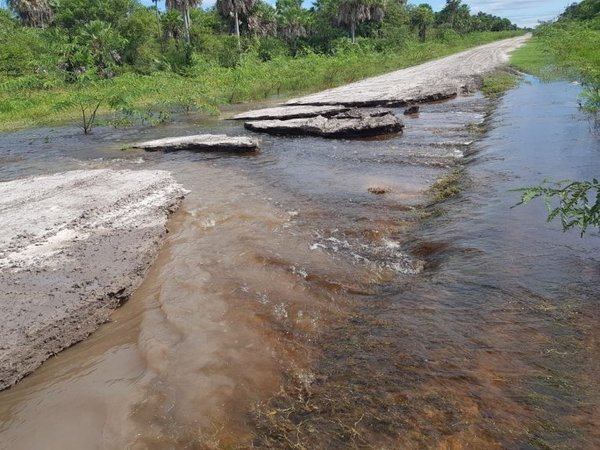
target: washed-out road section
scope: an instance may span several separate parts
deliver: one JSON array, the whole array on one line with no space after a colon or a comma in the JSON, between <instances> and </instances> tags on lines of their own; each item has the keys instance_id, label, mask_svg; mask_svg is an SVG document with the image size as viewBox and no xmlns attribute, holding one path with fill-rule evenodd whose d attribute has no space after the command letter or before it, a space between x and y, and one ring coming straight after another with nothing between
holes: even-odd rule
<instances>
[{"instance_id":1,"label":"washed-out road section","mask_svg":"<svg viewBox=\"0 0 600 450\"><path fill-rule=\"evenodd\" d=\"M50 356L83 339L109 318L110 312L129 297L141 282L145 273L157 254L167 230L166 226L169 215L178 207L186 193L167 171L97 170L73 171L0 183L0 318L0 389L5 389L35 369Z\"/></svg>"},{"instance_id":2,"label":"washed-out road section","mask_svg":"<svg viewBox=\"0 0 600 450\"><path fill-rule=\"evenodd\" d=\"M165 234L168 214L177 208L185 192L168 173L159 171L132 171L97 170L72 172L0 183L0 327L0 390L10 386L39 366L48 357L83 339L109 318L110 312L127 298L138 286L157 253ZM489 44L424 64L289 101L280 107L245 114L245 120L307 118L341 113L349 107L396 106L449 98L476 89L483 75L508 62L508 53L523 44L530 36L526 35Z\"/></svg>"}]
</instances>

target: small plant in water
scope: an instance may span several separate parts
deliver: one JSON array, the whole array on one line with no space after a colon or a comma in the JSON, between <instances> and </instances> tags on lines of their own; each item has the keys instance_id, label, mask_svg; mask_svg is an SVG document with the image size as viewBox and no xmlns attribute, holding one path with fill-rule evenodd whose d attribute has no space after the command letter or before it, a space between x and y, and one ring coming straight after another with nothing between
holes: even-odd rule
<instances>
[{"instance_id":1,"label":"small plant in water","mask_svg":"<svg viewBox=\"0 0 600 450\"><path fill-rule=\"evenodd\" d=\"M368 188L368 192L377 195L382 195L391 192L391 188L384 186L372 186Z\"/></svg>"},{"instance_id":2,"label":"small plant in water","mask_svg":"<svg viewBox=\"0 0 600 450\"><path fill-rule=\"evenodd\" d=\"M105 105L114 110L118 110L125 109L127 105L126 97L121 94L106 94L93 91L91 87L85 90L81 89L69 98L54 105L56 111L66 111L76 109L81 113L81 125L80 125L85 135L90 134L96 122L97 114L101 106Z\"/></svg>"},{"instance_id":3,"label":"small plant in water","mask_svg":"<svg viewBox=\"0 0 600 450\"><path fill-rule=\"evenodd\" d=\"M593 86L584 90L580 95L582 108L584 111L596 114L600 112L600 86Z\"/></svg>"}]
</instances>

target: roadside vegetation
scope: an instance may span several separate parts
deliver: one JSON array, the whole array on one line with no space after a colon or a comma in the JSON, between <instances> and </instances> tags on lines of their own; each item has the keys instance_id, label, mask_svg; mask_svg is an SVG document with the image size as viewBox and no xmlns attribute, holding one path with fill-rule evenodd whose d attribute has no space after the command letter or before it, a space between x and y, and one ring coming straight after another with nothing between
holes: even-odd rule
<instances>
[{"instance_id":1,"label":"roadside vegetation","mask_svg":"<svg viewBox=\"0 0 600 450\"><path fill-rule=\"evenodd\" d=\"M580 3L569 6L556 22L542 24L536 28L533 40L525 46L515 51L511 61L514 66L543 79L562 78L576 79L581 82L585 88L581 99L583 108L596 114L600 109L600 0L585 0Z\"/></svg>"},{"instance_id":2,"label":"roadside vegetation","mask_svg":"<svg viewBox=\"0 0 600 450\"><path fill-rule=\"evenodd\" d=\"M512 64L543 79L562 78L575 79L581 82L584 88L579 99L582 109L594 116L597 125L600 112L600 0L585 0L568 6L556 22L543 24L535 30L534 38L530 43L513 53ZM589 181L571 181L551 182L546 180L538 186L519 189L522 195L520 204L525 204L537 198L542 198L548 211L548 221L559 218L564 231L574 228L579 229L582 235L590 228L600 229L600 193L598 179Z\"/></svg>"},{"instance_id":3,"label":"roadside vegetation","mask_svg":"<svg viewBox=\"0 0 600 450\"><path fill-rule=\"evenodd\" d=\"M482 92L487 96L493 98L497 98L507 91L516 87L519 82L519 76L507 70L499 70L484 77L482 87Z\"/></svg>"},{"instance_id":4,"label":"roadside vegetation","mask_svg":"<svg viewBox=\"0 0 600 450\"><path fill-rule=\"evenodd\" d=\"M139 0L60 0L8 0L8 9L0 9L0 131L76 119L88 133L101 116L120 126L143 121L154 123L167 120L173 112L205 111L210 113L217 112L220 105L257 100L279 95L297 94L335 86L446 55L463 49L521 33L509 20L483 13L471 14L468 6L459 0L449 0L442 11L435 13L429 5L410 6L404 1L378 0L318 0L309 11L299 0L278 0L274 7L260 0L219 0L214 8L203 10L199 1L185 0L152 1L153 6L144 6Z\"/></svg>"}]
</instances>

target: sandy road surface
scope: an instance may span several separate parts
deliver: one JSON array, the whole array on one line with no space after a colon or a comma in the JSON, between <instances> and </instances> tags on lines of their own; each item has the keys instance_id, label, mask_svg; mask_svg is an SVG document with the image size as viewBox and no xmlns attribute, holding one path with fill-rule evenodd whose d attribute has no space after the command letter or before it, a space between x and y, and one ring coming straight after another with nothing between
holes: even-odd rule
<instances>
[{"instance_id":1,"label":"sandy road surface","mask_svg":"<svg viewBox=\"0 0 600 450\"><path fill-rule=\"evenodd\" d=\"M109 313L133 292L156 255L164 237L169 214L177 208L186 193L166 171L87 170L69 172L0 183L0 390L8 387L36 368L51 355L83 339L109 318Z\"/></svg>"},{"instance_id":2,"label":"sandy road surface","mask_svg":"<svg viewBox=\"0 0 600 450\"><path fill-rule=\"evenodd\" d=\"M472 90L477 87L482 75L492 71L508 61L510 52L523 44L531 35L527 35L495 42L420 65L401 70L288 101L286 105L322 105L337 104L360 106L368 106L401 105L413 102L444 99Z\"/></svg>"}]
</instances>

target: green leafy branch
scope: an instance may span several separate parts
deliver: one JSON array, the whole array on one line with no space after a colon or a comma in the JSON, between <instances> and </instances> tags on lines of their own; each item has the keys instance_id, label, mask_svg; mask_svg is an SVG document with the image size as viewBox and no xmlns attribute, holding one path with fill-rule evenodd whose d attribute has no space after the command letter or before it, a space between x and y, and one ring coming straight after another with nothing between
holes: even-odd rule
<instances>
[{"instance_id":1,"label":"green leafy branch","mask_svg":"<svg viewBox=\"0 0 600 450\"><path fill-rule=\"evenodd\" d=\"M126 89L116 89L105 81L87 82L81 82L76 91L70 94L68 98L54 104L54 110L61 112L76 110L79 112L81 119L81 128L86 135L91 133L96 121L97 115L101 108L117 111L127 111L131 109L131 95L136 92L137 86L136 80L132 78L130 83Z\"/></svg>"},{"instance_id":2,"label":"green leafy branch","mask_svg":"<svg viewBox=\"0 0 600 450\"><path fill-rule=\"evenodd\" d=\"M574 228L579 228L582 236L589 227L600 228L600 182L595 178L591 181L565 181L551 184L546 180L539 186L517 189L513 191L522 193L521 200L516 206L523 205L537 198L542 198L548 212L547 222L559 217L564 231ZM558 199L558 205L555 204Z\"/></svg>"},{"instance_id":3,"label":"green leafy branch","mask_svg":"<svg viewBox=\"0 0 600 450\"><path fill-rule=\"evenodd\" d=\"M98 111L103 104L106 104L109 108L117 110L125 107L127 103L126 98L121 95L113 95L107 96L81 92L68 99L55 104L56 111L65 111L75 109L80 111L82 123L80 125L85 135L90 134L94 126Z\"/></svg>"}]
</instances>

